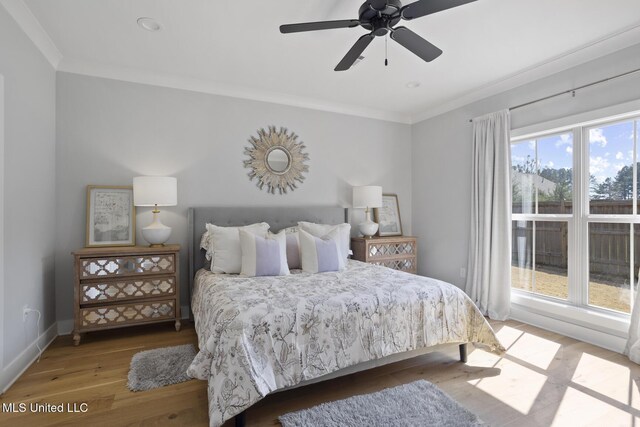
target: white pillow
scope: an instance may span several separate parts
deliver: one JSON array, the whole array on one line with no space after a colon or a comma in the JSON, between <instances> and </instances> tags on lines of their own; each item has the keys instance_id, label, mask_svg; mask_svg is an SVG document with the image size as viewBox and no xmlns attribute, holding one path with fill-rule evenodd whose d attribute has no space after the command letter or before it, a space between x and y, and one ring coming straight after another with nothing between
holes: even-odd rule
<instances>
[{"instance_id":1,"label":"white pillow","mask_svg":"<svg viewBox=\"0 0 640 427\"><path fill-rule=\"evenodd\" d=\"M299 232L301 255L301 262L303 271L311 273L319 273L331 271L339 271L344 269L346 257L342 255L341 242L342 238L340 230L336 228L323 237L317 237L307 232L301 228Z\"/></svg>"},{"instance_id":2,"label":"white pillow","mask_svg":"<svg viewBox=\"0 0 640 427\"><path fill-rule=\"evenodd\" d=\"M279 233L275 234L269 232L266 237L261 237L240 228L239 233L242 254L241 269L241 274L249 277L262 276L279 276L290 274L287 264L286 245L286 234L283 229Z\"/></svg>"},{"instance_id":3,"label":"white pillow","mask_svg":"<svg viewBox=\"0 0 640 427\"><path fill-rule=\"evenodd\" d=\"M335 225L327 225L300 221L302 222L298 222L298 226L305 231L317 237L321 237L325 236L335 229L339 230L340 236L341 252L345 260L353 253L350 250L350 234L351 224L346 223Z\"/></svg>"},{"instance_id":4,"label":"white pillow","mask_svg":"<svg viewBox=\"0 0 640 427\"><path fill-rule=\"evenodd\" d=\"M239 228L265 238L269 228L269 224L263 222L241 227L222 227L211 224L207 224L206 226L210 236L212 257L211 271L215 273L220 273L237 274L241 272L242 256L240 244Z\"/></svg>"}]
</instances>

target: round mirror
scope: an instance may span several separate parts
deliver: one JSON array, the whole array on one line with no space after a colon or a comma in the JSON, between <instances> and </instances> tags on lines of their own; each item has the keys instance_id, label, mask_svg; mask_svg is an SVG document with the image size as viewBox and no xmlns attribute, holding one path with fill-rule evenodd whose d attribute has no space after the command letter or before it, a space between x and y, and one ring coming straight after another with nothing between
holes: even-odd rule
<instances>
[{"instance_id":1,"label":"round mirror","mask_svg":"<svg viewBox=\"0 0 640 427\"><path fill-rule=\"evenodd\" d=\"M290 162L289 156L286 151L281 148L273 148L269 153L266 160L270 169L276 173L283 173L288 169Z\"/></svg>"},{"instance_id":2,"label":"round mirror","mask_svg":"<svg viewBox=\"0 0 640 427\"><path fill-rule=\"evenodd\" d=\"M304 174L309 171L309 167L306 163L309 159L308 154L304 152L305 146L301 141L297 141L298 136L294 133L289 133L285 127L277 130L275 126L269 126L267 130L263 129L258 129L258 136L251 136L249 140L250 145L245 148L245 154L249 157L244 162L245 167L252 169L248 174L250 180L256 179L258 188L262 189L266 187L267 192L274 194L286 194L288 190L295 190L298 184L303 182L305 178Z\"/></svg>"}]
</instances>

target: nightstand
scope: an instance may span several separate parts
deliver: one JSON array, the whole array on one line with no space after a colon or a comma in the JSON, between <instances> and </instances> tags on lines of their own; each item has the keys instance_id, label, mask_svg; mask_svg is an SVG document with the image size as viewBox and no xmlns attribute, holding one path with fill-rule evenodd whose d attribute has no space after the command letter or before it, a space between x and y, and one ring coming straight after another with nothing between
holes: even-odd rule
<instances>
[{"instance_id":1,"label":"nightstand","mask_svg":"<svg viewBox=\"0 0 640 427\"><path fill-rule=\"evenodd\" d=\"M75 346L79 344L83 332L103 330L150 323L173 321L178 332L180 328L179 270L178 266L180 245L168 245L161 247L126 247L84 248L73 253L75 264L75 315L73 337Z\"/></svg>"},{"instance_id":2,"label":"nightstand","mask_svg":"<svg viewBox=\"0 0 640 427\"><path fill-rule=\"evenodd\" d=\"M353 254L353 259L411 273L417 273L417 238L409 236L393 236L391 237L373 237L369 238L357 237L351 239Z\"/></svg>"}]
</instances>

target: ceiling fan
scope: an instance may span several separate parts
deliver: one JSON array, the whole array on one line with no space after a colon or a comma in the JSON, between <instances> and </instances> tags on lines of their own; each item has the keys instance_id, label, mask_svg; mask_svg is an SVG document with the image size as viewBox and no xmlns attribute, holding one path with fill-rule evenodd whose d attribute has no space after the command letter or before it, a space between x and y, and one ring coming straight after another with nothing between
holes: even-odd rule
<instances>
[{"instance_id":1,"label":"ceiling fan","mask_svg":"<svg viewBox=\"0 0 640 427\"><path fill-rule=\"evenodd\" d=\"M361 26L371 32L360 37L335 68L335 71L344 71L349 69L356 61L375 37L384 36L389 33L392 39L425 61L430 62L442 54L441 50L404 26L394 28L402 19L411 20L472 2L477 0L419 0L404 6L399 0L366 0L359 9L359 18L350 20L338 20L281 25L280 30L282 34L342 28L350 28Z\"/></svg>"}]
</instances>

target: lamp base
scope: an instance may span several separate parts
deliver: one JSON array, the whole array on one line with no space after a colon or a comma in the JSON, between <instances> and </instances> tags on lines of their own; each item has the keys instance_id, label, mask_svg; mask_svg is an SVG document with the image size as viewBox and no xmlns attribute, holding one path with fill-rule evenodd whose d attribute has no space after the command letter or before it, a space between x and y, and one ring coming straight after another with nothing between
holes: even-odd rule
<instances>
[{"instance_id":1,"label":"lamp base","mask_svg":"<svg viewBox=\"0 0 640 427\"><path fill-rule=\"evenodd\" d=\"M360 233L366 238L369 238L376 234L378 230L379 225L371 220L368 220L364 222L359 224L359 229Z\"/></svg>"},{"instance_id":2,"label":"lamp base","mask_svg":"<svg viewBox=\"0 0 640 427\"><path fill-rule=\"evenodd\" d=\"M153 222L148 226L143 228L142 231L143 238L150 244L150 247L162 247L169 238L171 234L172 228L162 224L159 218L159 211L153 210Z\"/></svg>"}]
</instances>

